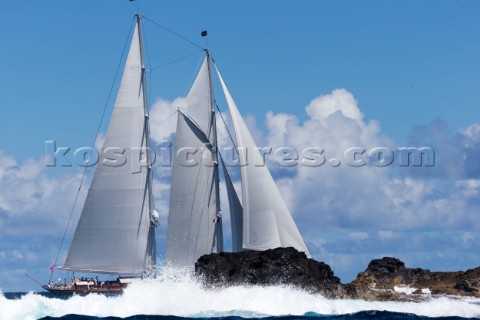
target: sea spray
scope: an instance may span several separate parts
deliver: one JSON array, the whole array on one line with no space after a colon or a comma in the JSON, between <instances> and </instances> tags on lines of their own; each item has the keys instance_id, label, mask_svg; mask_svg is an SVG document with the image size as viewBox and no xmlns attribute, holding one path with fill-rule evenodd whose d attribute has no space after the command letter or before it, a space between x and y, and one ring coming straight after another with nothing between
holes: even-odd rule
<instances>
[{"instance_id":1,"label":"sea spray","mask_svg":"<svg viewBox=\"0 0 480 320\"><path fill-rule=\"evenodd\" d=\"M102 317L113 316L122 318L137 315L171 315L187 317L214 317L237 316L245 318L268 316L316 314L329 315L349 314L367 310L372 310L408 313L432 317L450 316L471 317L480 317L480 299L470 298L464 299L443 297L421 302L370 302L358 300L331 300L318 295L312 295L300 289L286 286L239 286L224 288L207 289L187 271L179 272L164 266L156 279L147 279L130 285L122 296L108 297L99 295L75 296L68 299L50 298L30 292L18 299L7 299L4 294L0 295L0 319L37 319L48 316L57 317L73 314Z\"/></svg>"}]
</instances>

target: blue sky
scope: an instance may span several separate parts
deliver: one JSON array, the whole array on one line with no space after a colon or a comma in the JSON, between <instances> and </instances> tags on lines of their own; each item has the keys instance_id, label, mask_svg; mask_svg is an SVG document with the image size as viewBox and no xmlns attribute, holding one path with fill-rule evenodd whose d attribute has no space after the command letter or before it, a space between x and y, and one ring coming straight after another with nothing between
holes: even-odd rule
<instances>
[{"instance_id":1,"label":"blue sky","mask_svg":"<svg viewBox=\"0 0 480 320\"><path fill-rule=\"evenodd\" d=\"M480 36L480 4L475 1L302 1L142 1L137 2L121 1L85 1L71 2L49 1L11 1L2 4L0 66L0 107L0 288L7 291L35 289L35 285L23 276L26 271L46 281L49 263L54 259L79 180L79 168L45 168L45 140L55 139L60 145L75 147L91 145L134 14L139 9L147 17L202 45L207 43L199 36L202 30L209 29L208 43L241 112L245 115L259 144L303 146L306 141L314 142L334 154L350 146L375 147L428 146L435 150L438 159L434 168L359 168L273 169L274 174L302 232L317 259L330 263L343 280L351 280L371 259L386 255L396 255L411 265L446 270L463 269L480 265L475 253L480 249L480 112ZM176 63L156 69L151 75L150 92L155 143L169 138L174 121L175 99L186 94L202 56L198 53ZM145 21L144 25L150 63L152 69L199 50L194 46ZM157 206L163 210L168 202L168 169L157 174ZM158 246L163 250L164 222L158 236ZM108 119L113 102L112 98L106 112Z\"/></svg>"}]
</instances>

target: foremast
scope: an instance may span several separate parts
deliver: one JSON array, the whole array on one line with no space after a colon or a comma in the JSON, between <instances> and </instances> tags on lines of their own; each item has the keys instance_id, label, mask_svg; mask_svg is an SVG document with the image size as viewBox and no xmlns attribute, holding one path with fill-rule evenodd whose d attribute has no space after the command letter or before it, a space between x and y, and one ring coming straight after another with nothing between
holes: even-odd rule
<instances>
[{"instance_id":1,"label":"foremast","mask_svg":"<svg viewBox=\"0 0 480 320\"><path fill-rule=\"evenodd\" d=\"M197 259L204 254L223 252L223 240L222 223L220 207L217 133L216 128L215 104L213 96L210 52L205 50L206 56L198 74L183 104L178 110L175 146L175 156L173 164L170 197L167 237L166 259L173 265L177 267L193 267Z\"/></svg>"}]
</instances>

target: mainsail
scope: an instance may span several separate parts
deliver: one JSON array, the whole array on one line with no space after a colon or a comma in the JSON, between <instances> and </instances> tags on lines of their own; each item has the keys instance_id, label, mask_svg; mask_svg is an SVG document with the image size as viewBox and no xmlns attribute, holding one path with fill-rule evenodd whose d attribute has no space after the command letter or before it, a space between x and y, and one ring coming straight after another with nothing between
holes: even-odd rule
<instances>
[{"instance_id":1,"label":"mainsail","mask_svg":"<svg viewBox=\"0 0 480 320\"><path fill-rule=\"evenodd\" d=\"M264 163L260 153L221 76L217 68L218 75L232 116L240 159L242 186L243 224L243 249L258 250L265 250L280 247L293 247L304 252L310 257L310 254L296 225L268 169Z\"/></svg>"},{"instance_id":2,"label":"mainsail","mask_svg":"<svg viewBox=\"0 0 480 320\"><path fill-rule=\"evenodd\" d=\"M149 135L148 112L146 101L146 88L140 16L137 14L137 20L120 87L106 137L98 163L65 264L61 269L87 272L121 274L140 274L151 270L156 258L152 196L152 184L149 163Z\"/></svg>"},{"instance_id":3,"label":"mainsail","mask_svg":"<svg viewBox=\"0 0 480 320\"><path fill-rule=\"evenodd\" d=\"M168 223L166 257L169 262L176 266L192 266L201 255L223 251L223 240L219 201L217 145L216 129L211 82L210 61L208 52L193 86L187 96L185 105L179 108L176 133L175 152L175 160L173 164Z\"/></svg>"}]
</instances>

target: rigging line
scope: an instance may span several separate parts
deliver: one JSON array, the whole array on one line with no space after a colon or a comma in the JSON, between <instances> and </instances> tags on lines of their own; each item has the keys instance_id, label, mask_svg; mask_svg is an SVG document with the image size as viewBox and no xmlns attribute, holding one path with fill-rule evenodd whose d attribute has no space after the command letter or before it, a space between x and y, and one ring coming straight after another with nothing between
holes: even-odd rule
<instances>
[{"instance_id":1,"label":"rigging line","mask_svg":"<svg viewBox=\"0 0 480 320\"><path fill-rule=\"evenodd\" d=\"M92 144L92 148L90 149L89 158L90 159L101 128L102 123L105 116L107 107L109 103L113 90L121 65L132 31L133 27L136 17L134 16L131 23L129 32L125 42L119 62L118 62L116 70L110 90L103 108L102 114L96 132L95 137ZM59 249L57 253L54 265L55 266L57 265L60 253L64 243L65 239L76 205L83 183L85 179L87 168L88 170L88 165L85 165L79 187L76 194L72 208L70 212L68 221L62 239ZM50 274L49 283L53 277L54 269Z\"/></svg>"},{"instance_id":2,"label":"rigging line","mask_svg":"<svg viewBox=\"0 0 480 320\"><path fill-rule=\"evenodd\" d=\"M201 50L199 50L184 56L171 61L153 68L149 69L150 73L151 72L160 68L162 68L169 65L180 61L190 57L204 51L203 49Z\"/></svg>"},{"instance_id":3,"label":"rigging line","mask_svg":"<svg viewBox=\"0 0 480 320\"><path fill-rule=\"evenodd\" d=\"M188 94L189 92L192 88L199 73L195 71L192 74L191 78L189 82L190 86L188 86L184 94L185 97L188 97ZM193 70L200 70L202 65L203 65L202 60L199 60L197 64L197 67Z\"/></svg>"},{"instance_id":4,"label":"rigging line","mask_svg":"<svg viewBox=\"0 0 480 320\"><path fill-rule=\"evenodd\" d=\"M143 16L144 19L149 21L155 25L174 35L179 38L203 50L204 48L196 43L184 37L170 29L150 19L145 16Z\"/></svg>"}]
</instances>

